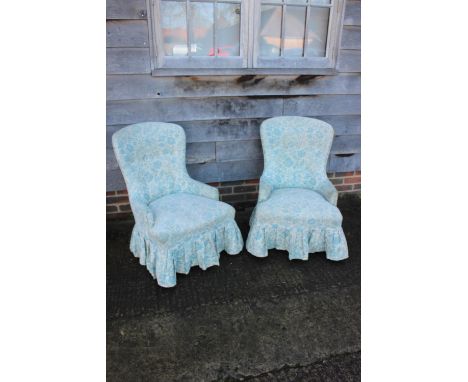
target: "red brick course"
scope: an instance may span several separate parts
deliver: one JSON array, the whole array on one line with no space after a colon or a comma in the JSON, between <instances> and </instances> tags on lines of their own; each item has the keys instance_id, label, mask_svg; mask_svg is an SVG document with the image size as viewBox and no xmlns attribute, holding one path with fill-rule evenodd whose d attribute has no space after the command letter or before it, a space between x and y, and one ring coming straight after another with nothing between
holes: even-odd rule
<instances>
[{"instance_id":1,"label":"red brick course","mask_svg":"<svg viewBox=\"0 0 468 382\"><path fill-rule=\"evenodd\" d=\"M353 185L337 185L335 186L337 190L338 191L349 191L353 189Z\"/></svg>"},{"instance_id":2,"label":"red brick course","mask_svg":"<svg viewBox=\"0 0 468 382\"><path fill-rule=\"evenodd\" d=\"M355 177L348 177L344 179L344 183L347 184L360 184L361 182L361 177L359 176Z\"/></svg>"}]
</instances>

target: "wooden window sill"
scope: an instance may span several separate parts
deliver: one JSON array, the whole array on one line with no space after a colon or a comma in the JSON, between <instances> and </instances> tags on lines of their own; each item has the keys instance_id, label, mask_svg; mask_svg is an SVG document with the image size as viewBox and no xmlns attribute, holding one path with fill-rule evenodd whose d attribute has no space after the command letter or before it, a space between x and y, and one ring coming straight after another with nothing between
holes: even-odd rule
<instances>
[{"instance_id":1,"label":"wooden window sill","mask_svg":"<svg viewBox=\"0 0 468 382\"><path fill-rule=\"evenodd\" d=\"M210 68L202 69L179 68L175 69L164 68L160 69L152 69L152 76L159 77L188 76L213 76L246 75L335 75L339 72L334 68L321 68L309 69L308 68L274 69L270 68L266 69L255 68L257 69L240 68L234 69L208 69Z\"/></svg>"}]
</instances>

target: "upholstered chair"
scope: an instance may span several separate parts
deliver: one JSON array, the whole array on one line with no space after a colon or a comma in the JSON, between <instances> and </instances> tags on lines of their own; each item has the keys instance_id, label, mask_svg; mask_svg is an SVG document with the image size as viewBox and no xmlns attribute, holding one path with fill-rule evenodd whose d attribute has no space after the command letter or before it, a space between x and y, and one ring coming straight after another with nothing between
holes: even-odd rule
<instances>
[{"instance_id":1,"label":"upholstered chair","mask_svg":"<svg viewBox=\"0 0 468 382\"><path fill-rule=\"evenodd\" d=\"M234 218L236 212L232 206L219 201L218 189L192 179L188 174L186 168L186 151L185 132L179 125L167 123L149 122L127 126L115 133L112 138L113 147L127 187L131 208L135 218L135 224L131 237L130 248L133 253L157 281L160 286L169 287L176 285L176 272L187 274L191 267L198 265L203 270L214 265L219 265L219 253L224 250L230 254L238 254L243 248L243 239Z\"/></svg>"},{"instance_id":2,"label":"upholstered chair","mask_svg":"<svg viewBox=\"0 0 468 382\"><path fill-rule=\"evenodd\" d=\"M328 179L326 172L326 166L334 134L333 128L328 124L320 120L304 117L284 116L268 119L263 122L260 129L264 158L264 169L260 181L258 202L250 221L251 226L246 245L247 251L258 257L266 257L269 249L288 250L290 259L308 260L308 253L325 251L328 260L342 260L348 257L347 243L342 228L342 216L337 207L337 191Z\"/></svg>"}]
</instances>

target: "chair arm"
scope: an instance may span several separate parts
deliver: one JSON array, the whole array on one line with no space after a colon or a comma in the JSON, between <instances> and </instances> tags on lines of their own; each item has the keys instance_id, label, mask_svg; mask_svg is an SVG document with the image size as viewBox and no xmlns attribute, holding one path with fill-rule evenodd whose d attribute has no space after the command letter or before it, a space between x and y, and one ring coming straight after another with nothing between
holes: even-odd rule
<instances>
[{"instance_id":1,"label":"chair arm","mask_svg":"<svg viewBox=\"0 0 468 382\"><path fill-rule=\"evenodd\" d=\"M131 208L135 218L135 222L139 225L145 227L150 227L154 225L154 218L152 213L148 207L148 205L142 201L137 199L138 200L130 200Z\"/></svg>"},{"instance_id":2,"label":"chair arm","mask_svg":"<svg viewBox=\"0 0 468 382\"><path fill-rule=\"evenodd\" d=\"M318 192L328 200L332 205L336 206L337 204L338 193L336 189L332 183L327 178L320 183L316 190Z\"/></svg>"},{"instance_id":3,"label":"chair arm","mask_svg":"<svg viewBox=\"0 0 468 382\"><path fill-rule=\"evenodd\" d=\"M270 196L274 188L272 185L265 180L261 178L260 179L259 186L259 190L258 203L262 202L268 199Z\"/></svg>"},{"instance_id":4,"label":"chair arm","mask_svg":"<svg viewBox=\"0 0 468 382\"><path fill-rule=\"evenodd\" d=\"M189 178L188 185L188 192L215 200L219 201L219 192L217 188L213 187L201 182L195 180L191 178Z\"/></svg>"}]
</instances>

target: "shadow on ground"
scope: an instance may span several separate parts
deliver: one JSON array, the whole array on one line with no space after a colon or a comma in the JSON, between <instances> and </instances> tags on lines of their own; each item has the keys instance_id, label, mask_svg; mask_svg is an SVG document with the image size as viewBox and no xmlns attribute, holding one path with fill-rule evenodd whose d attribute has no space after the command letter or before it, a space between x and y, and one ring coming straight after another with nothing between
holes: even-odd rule
<instances>
[{"instance_id":1,"label":"shadow on ground","mask_svg":"<svg viewBox=\"0 0 468 382\"><path fill-rule=\"evenodd\" d=\"M327 261L324 253L311 254L308 261L289 261L285 251L270 250L268 258L254 258L245 251L234 257L222 252L219 267L212 267L205 271L193 267L189 275L178 275L176 288L161 289L128 249L133 222L108 222L107 243L107 377L112 381L360 381L360 201L358 197L349 196L340 199L339 206L344 217L343 226L348 243L350 258L341 262ZM245 239L248 231L249 212L239 212L236 217Z\"/></svg>"}]
</instances>

